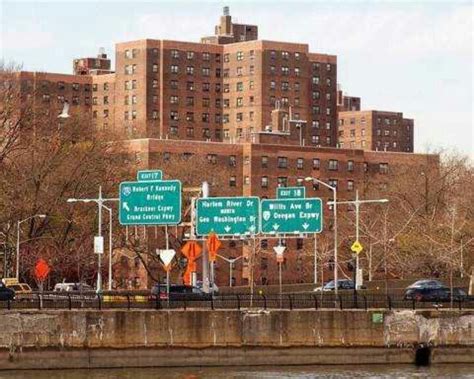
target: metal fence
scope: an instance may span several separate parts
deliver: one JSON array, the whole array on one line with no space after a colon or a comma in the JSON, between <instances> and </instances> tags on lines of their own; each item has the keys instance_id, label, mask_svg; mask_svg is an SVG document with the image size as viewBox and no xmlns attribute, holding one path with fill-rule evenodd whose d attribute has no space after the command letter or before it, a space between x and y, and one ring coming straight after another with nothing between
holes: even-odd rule
<instances>
[{"instance_id":1,"label":"metal fence","mask_svg":"<svg viewBox=\"0 0 474 379\"><path fill-rule=\"evenodd\" d=\"M426 301L408 300L397 294L392 295L376 294L341 294L337 296L331 293L299 293L278 295L246 294L232 294L202 298L191 297L186 295L172 294L169 300L146 294L127 293L113 294L104 293L99 295L94 293L84 294L33 293L19 296L13 300L6 300L0 301L0 310L41 309L53 310L58 309L95 309L99 310L112 309L152 309L156 310L169 309L179 309L183 310L192 309L238 309L283 309L287 310L300 309L337 309L341 310L354 309L368 310L373 309L460 309L474 309L474 301L473 297L465 298L457 298L452 301Z\"/></svg>"}]
</instances>

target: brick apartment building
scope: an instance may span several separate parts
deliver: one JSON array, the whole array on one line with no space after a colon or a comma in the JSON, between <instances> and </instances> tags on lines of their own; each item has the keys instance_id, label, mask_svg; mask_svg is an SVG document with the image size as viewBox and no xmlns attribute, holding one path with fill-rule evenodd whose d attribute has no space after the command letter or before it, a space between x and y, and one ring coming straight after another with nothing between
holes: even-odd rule
<instances>
[{"instance_id":1,"label":"brick apartment building","mask_svg":"<svg viewBox=\"0 0 474 379\"><path fill-rule=\"evenodd\" d=\"M405 118L401 112L391 112L370 110L364 111L355 111L339 112L338 133L339 147L352 149L359 148L366 150L379 151L406 152L411 153L414 151L414 120Z\"/></svg>"},{"instance_id":2,"label":"brick apartment building","mask_svg":"<svg viewBox=\"0 0 474 379\"><path fill-rule=\"evenodd\" d=\"M413 152L413 120L403 119L403 114L360 110L360 98L344 96L337 88L337 56L310 52L307 44L303 44L258 40L258 26L233 23L227 8L212 37L203 37L200 43L147 39L116 44L115 72L111 70L110 61L102 51L97 58L81 58L74 61L74 75L43 73L19 73L27 91L34 91L36 101L55 117L66 99L71 104L71 113L90 116L99 129L116 133L126 140L127 150L134 159L137 168L163 169L166 177L182 179L184 185L195 186L206 179L211 185L211 196L250 195L273 198L278 186L306 185L307 196L328 199L332 192L303 180L310 175L337 187L339 199L352 199L357 188L362 192L367 182L374 179L383 181L388 168L399 164L415 164L424 155L389 153L395 151ZM300 253L311 246L311 240L293 239L287 241L288 247L283 278L285 282L312 281L311 258ZM271 241L261 241L262 253L256 274L257 282L275 283L276 268ZM243 241L226 242L224 252L229 256L239 256L244 250L244 258L235 271L235 283L244 284L248 279L248 257ZM150 286L149 279L139 261L124 274L140 286ZM219 260L216 271L218 284L228 283L228 264ZM186 170L172 168L175 159L187 159L193 164L185 164ZM147 233L148 243L153 251L161 241L154 240L153 233ZM378 150L387 152L371 152L366 150Z\"/></svg>"}]
</instances>

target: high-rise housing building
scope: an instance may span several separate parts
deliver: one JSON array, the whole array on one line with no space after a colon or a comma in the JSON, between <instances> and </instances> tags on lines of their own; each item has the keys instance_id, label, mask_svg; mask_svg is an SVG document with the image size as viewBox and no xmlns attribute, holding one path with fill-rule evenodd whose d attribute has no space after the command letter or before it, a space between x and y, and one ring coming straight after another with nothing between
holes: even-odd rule
<instances>
[{"instance_id":1,"label":"high-rise housing building","mask_svg":"<svg viewBox=\"0 0 474 379\"><path fill-rule=\"evenodd\" d=\"M338 130L339 148L360 149L378 151L407 152L411 154L414 150L414 120L405 118L401 112L393 112L370 110L365 111L351 111L339 113Z\"/></svg>"},{"instance_id":2,"label":"high-rise housing building","mask_svg":"<svg viewBox=\"0 0 474 379\"><path fill-rule=\"evenodd\" d=\"M427 155L403 154L398 152L413 152L413 120L403 118L402 112L360 111L360 98L345 95L337 88L337 56L310 52L308 44L258 40L258 26L233 23L227 7L213 36L202 38L200 43L147 39L117 43L115 54L115 71L103 51L95 58L79 58L74 61L74 75L23 72L19 74L25 94L34 93L35 105L55 118L65 101L69 101L71 114L89 115L99 129L112 132L126 141L126 151L135 157L136 168L147 169L162 168L167 176L167 165L178 159L190 160L189 169L197 168L196 180L210 182L212 196L248 195L273 198L279 186L305 186L308 197L330 198L331 191L303 179L309 176L322 180L337 188L339 199L352 199L356 189L362 192L370 181L384 181L394 166L415 164ZM312 276L311 263L301 251L307 248L308 239L288 239L283 278L287 282L308 281ZM275 283L277 265L271 258L273 241L261 241L263 253L255 274L260 283ZM248 279L248 262L245 256L234 271L236 284L245 284ZM225 244L226 255L242 255L242 242L230 241ZM227 264L216 268L218 284L228 281ZM146 286L148 278L144 270L137 268L142 273L129 272L132 278L140 278L140 286ZM147 233L150 249L156 248L160 242L153 240L153 233ZM184 181L182 172L176 170L176 178ZM204 156L204 166L196 162Z\"/></svg>"}]
</instances>

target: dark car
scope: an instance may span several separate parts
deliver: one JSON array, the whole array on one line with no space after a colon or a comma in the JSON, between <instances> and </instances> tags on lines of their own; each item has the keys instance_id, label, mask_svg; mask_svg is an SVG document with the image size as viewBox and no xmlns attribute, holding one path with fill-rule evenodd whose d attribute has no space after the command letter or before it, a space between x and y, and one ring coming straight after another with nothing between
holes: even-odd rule
<instances>
[{"instance_id":1,"label":"dark car","mask_svg":"<svg viewBox=\"0 0 474 379\"><path fill-rule=\"evenodd\" d=\"M447 302L451 300L451 289L438 280L420 280L407 287L404 297L405 300L411 300L431 302ZM461 289L457 288L453 288L453 300L456 301L464 300L467 298L467 294Z\"/></svg>"},{"instance_id":2,"label":"dark car","mask_svg":"<svg viewBox=\"0 0 474 379\"><path fill-rule=\"evenodd\" d=\"M170 285L169 291L170 295L170 300L210 300L212 297L212 295L204 292L199 288L197 287L182 285ZM152 297L158 296L162 299L168 299L167 292L167 288L166 284L156 284L151 288L151 293Z\"/></svg>"},{"instance_id":3,"label":"dark car","mask_svg":"<svg viewBox=\"0 0 474 379\"><path fill-rule=\"evenodd\" d=\"M1 301L13 300L15 297L15 292L14 290L7 287L5 285L3 282L0 282L0 301Z\"/></svg>"}]
</instances>

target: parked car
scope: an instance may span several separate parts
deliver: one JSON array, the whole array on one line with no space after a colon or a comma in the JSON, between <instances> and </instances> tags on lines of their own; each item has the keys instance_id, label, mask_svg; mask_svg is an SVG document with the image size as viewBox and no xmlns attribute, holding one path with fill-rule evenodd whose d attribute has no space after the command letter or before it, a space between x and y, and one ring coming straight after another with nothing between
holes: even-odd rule
<instances>
[{"instance_id":1,"label":"parked car","mask_svg":"<svg viewBox=\"0 0 474 379\"><path fill-rule=\"evenodd\" d=\"M203 284L201 280L198 280L196 283L196 287L200 288L202 291L203 287ZM214 294L217 294L219 291L219 287L214 283L212 287L213 287Z\"/></svg>"},{"instance_id":2,"label":"parked car","mask_svg":"<svg viewBox=\"0 0 474 379\"><path fill-rule=\"evenodd\" d=\"M15 298L15 292L13 289L9 288L2 282L0 282L0 301L14 300Z\"/></svg>"},{"instance_id":3,"label":"parked car","mask_svg":"<svg viewBox=\"0 0 474 379\"><path fill-rule=\"evenodd\" d=\"M451 300L451 289L438 280L419 280L406 288L404 296L404 300L411 300L433 302L446 302ZM459 288L453 288L453 300L456 301L468 299L465 291Z\"/></svg>"},{"instance_id":4,"label":"parked car","mask_svg":"<svg viewBox=\"0 0 474 379\"><path fill-rule=\"evenodd\" d=\"M213 296L204 292L199 288L191 286L183 285L179 285L171 284L169 290L170 300L210 300ZM154 299L157 296L164 300L168 299L167 292L167 288L166 284L155 284L151 290L151 294Z\"/></svg>"},{"instance_id":5,"label":"parked car","mask_svg":"<svg viewBox=\"0 0 474 379\"><path fill-rule=\"evenodd\" d=\"M94 288L84 283L57 283L54 288L54 292L77 292L81 293L86 292L93 292Z\"/></svg>"},{"instance_id":6,"label":"parked car","mask_svg":"<svg viewBox=\"0 0 474 379\"><path fill-rule=\"evenodd\" d=\"M345 290L353 290L354 288L354 283L352 280L346 279L338 279L338 289ZM324 285L325 286L315 288L313 292L319 292L324 291L322 292L330 291L334 291L335 289L335 281L333 280L328 282Z\"/></svg>"}]
</instances>

